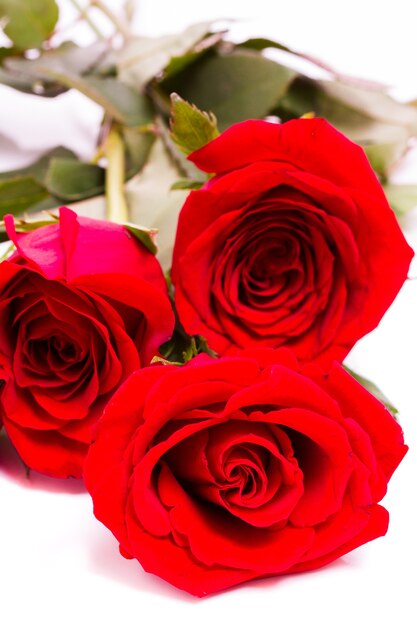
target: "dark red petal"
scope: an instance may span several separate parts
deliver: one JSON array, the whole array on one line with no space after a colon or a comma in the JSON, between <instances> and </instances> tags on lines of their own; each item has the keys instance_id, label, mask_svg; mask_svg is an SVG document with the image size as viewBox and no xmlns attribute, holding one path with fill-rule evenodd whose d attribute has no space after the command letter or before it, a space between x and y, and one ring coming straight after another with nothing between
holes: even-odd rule
<instances>
[{"instance_id":1,"label":"dark red petal","mask_svg":"<svg viewBox=\"0 0 417 626\"><path fill-rule=\"evenodd\" d=\"M166 286L163 290L137 275L134 280L127 274L120 274L112 273L110 274L90 275L80 276L75 280L71 282L71 286L91 293L98 292L101 296L108 297L141 311L145 317L145 325L143 337L141 337L141 345L136 347L140 350L141 361L147 365L158 352L160 345L169 339L172 334L175 320L171 305L167 295Z\"/></svg>"},{"instance_id":2,"label":"dark red petal","mask_svg":"<svg viewBox=\"0 0 417 626\"><path fill-rule=\"evenodd\" d=\"M188 537L191 552L196 559L208 566L218 564L241 569L252 569L260 574L279 573L294 565L311 545L314 539L314 532L311 528L301 529L285 528L281 530L269 531L252 527L240 521L216 507L205 506L192 500L180 486L165 464L161 469L161 478L158 484L159 492L162 501L169 511L169 517L174 528Z\"/></svg>"},{"instance_id":3,"label":"dark red petal","mask_svg":"<svg viewBox=\"0 0 417 626\"><path fill-rule=\"evenodd\" d=\"M4 414L4 421L9 421L14 423L22 428L29 428L39 430L50 430L58 428L62 425L62 421L52 416L43 410L33 399L30 393L23 389L21 389L16 386L12 375L10 375L2 390L1 401Z\"/></svg>"},{"instance_id":4,"label":"dark red petal","mask_svg":"<svg viewBox=\"0 0 417 626\"><path fill-rule=\"evenodd\" d=\"M25 464L32 469L56 478L81 477L84 460L88 446L73 439L65 437L55 430L34 430L20 427L8 419L5 424L6 432Z\"/></svg>"}]
</instances>

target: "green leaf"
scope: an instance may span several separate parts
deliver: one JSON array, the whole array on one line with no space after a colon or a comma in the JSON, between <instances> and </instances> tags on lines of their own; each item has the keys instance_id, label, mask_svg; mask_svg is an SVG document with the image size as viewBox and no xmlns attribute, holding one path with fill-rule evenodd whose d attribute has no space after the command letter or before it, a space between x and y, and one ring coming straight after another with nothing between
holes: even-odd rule
<instances>
[{"instance_id":1,"label":"green leaf","mask_svg":"<svg viewBox=\"0 0 417 626\"><path fill-rule=\"evenodd\" d=\"M184 54L175 56L172 56L169 62L163 70L163 78L166 79L175 75L210 52L220 41L221 43L225 33L225 31L209 34L195 45L195 46Z\"/></svg>"},{"instance_id":2,"label":"green leaf","mask_svg":"<svg viewBox=\"0 0 417 626\"><path fill-rule=\"evenodd\" d=\"M108 47L105 42L97 42L87 47L80 47L71 42L64 42L59 47L44 51L37 59L28 59L21 57L10 57L6 58L0 71L0 82L24 92L47 97L54 97L66 91L68 87L52 78L50 73L66 74L79 76L95 70L106 54Z\"/></svg>"},{"instance_id":3,"label":"green leaf","mask_svg":"<svg viewBox=\"0 0 417 626\"><path fill-rule=\"evenodd\" d=\"M62 206L63 202L62 199L56 197L49 194L44 199L31 205L27 210L35 214L41 212L57 209ZM67 204L70 202L68 201L65 203Z\"/></svg>"},{"instance_id":4,"label":"green leaf","mask_svg":"<svg viewBox=\"0 0 417 626\"><path fill-rule=\"evenodd\" d=\"M184 152L180 150L176 143L174 141L170 130L163 118L157 118L155 121L157 132L161 139L170 158L180 174L193 181L201 181L203 184L208 180L209 176L190 161Z\"/></svg>"},{"instance_id":5,"label":"green leaf","mask_svg":"<svg viewBox=\"0 0 417 626\"><path fill-rule=\"evenodd\" d=\"M180 56L173 56L163 71L163 75L165 79L171 77L180 72L206 54L206 50L199 52L188 52Z\"/></svg>"},{"instance_id":6,"label":"green leaf","mask_svg":"<svg viewBox=\"0 0 417 626\"><path fill-rule=\"evenodd\" d=\"M173 140L180 149L186 154L194 152L214 139L219 135L216 118L212 113L199 110L196 106L184 100L174 92L171 96L171 135Z\"/></svg>"},{"instance_id":7,"label":"green leaf","mask_svg":"<svg viewBox=\"0 0 417 626\"><path fill-rule=\"evenodd\" d=\"M411 132L417 132L417 111L408 105L398 102L382 90L376 89L368 89L355 85L346 84L340 81L318 81L319 86L324 90L328 97L344 103L346 107L363 114L382 123L395 124L408 128Z\"/></svg>"},{"instance_id":8,"label":"green leaf","mask_svg":"<svg viewBox=\"0 0 417 626\"><path fill-rule=\"evenodd\" d=\"M29 220L20 218L15 218L15 228L17 233L25 233L30 232L38 228L56 223L59 218L51 214L48 214L48 217L41 218L37 218L33 220ZM0 241L7 241L8 237L7 235L4 221L0 221ZM6 253L10 253L10 250L15 246L11 246ZM0 260L4 260L6 254Z\"/></svg>"},{"instance_id":9,"label":"green leaf","mask_svg":"<svg viewBox=\"0 0 417 626\"><path fill-rule=\"evenodd\" d=\"M390 168L395 163L404 155L407 149L410 136L404 128L382 126L374 124L368 129L366 137L356 138L355 133L345 132L351 139L362 146L372 167L379 176L382 182L387 180Z\"/></svg>"},{"instance_id":10,"label":"green leaf","mask_svg":"<svg viewBox=\"0 0 417 626\"><path fill-rule=\"evenodd\" d=\"M45 73L52 79L67 87L76 89L98 104L103 107L108 114L117 121L128 126L146 126L151 122L153 113L147 98L143 95L135 91L115 78L109 77L104 78L92 76L80 77L76 75L68 75L50 70Z\"/></svg>"},{"instance_id":11,"label":"green leaf","mask_svg":"<svg viewBox=\"0 0 417 626\"><path fill-rule=\"evenodd\" d=\"M152 358L151 363L151 365L158 363L158 364L165 365L170 365L181 366L185 363L178 361L174 361L166 359L157 355L156 355Z\"/></svg>"},{"instance_id":12,"label":"green leaf","mask_svg":"<svg viewBox=\"0 0 417 626\"><path fill-rule=\"evenodd\" d=\"M58 7L55 0L0 0L0 18L5 20L4 32L11 40L16 47L22 50L34 48L40 48L43 42L52 34L58 19L59 14Z\"/></svg>"},{"instance_id":13,"label":"green leaf","mask_svg":"<svg viewBox=\"0 0 417 626\"><path fill-rule=\"evenodd\" d=\"M164 364L183 365L199 354L203 353L207 354L212 358L216 358L219 356L209 347L205 338L200 335L189 336L178 321L172 338L160 347L162 358L158 356L153 358L153 362L160 362Z\"/></svg>"},{"instance_id":14,"label":"green leaf","mask_svg":"<svg viewBox=\"0 0 417 626\"><path fill-rule=\"evenodd\" d=\"M382 177L386 177L389 168L406 150L409 138L417 133L417 112L412 107L397 102L382 91L343 83L339 81L315 81L300 76L293 83L285 96L281 99L275 112L285 121L312 111L318 116L325 118L351 139L362 145L375 171Z\"/></svg>"},{"instance_id":15,"label":"green leaf","mask_svg":"<svg viewBox=\"0 0 417 626\"><path fill-rule=\"evenodd\" d=\"M9 47L0 47L0 64L5 59L10 56L15 56L13 55L19 54L19 50L13 46Z\"/></svg>"},{"instance_id":16,"label":"green leaf","mask_svg":"<svg viewBox=\"0 0 417 626\"><path fill-rule=\"evenodd\" d=\"M18 215L35 204L46 198L48 194L47 190L32 176L20 176L13 179L3 180L0 181L0 215L2 218L5 214L10 213L14 215Z\"/></svg>"},{"instance_id":17,"label":"green leaf","mask_svg":"<svg viewBox=\"0 0 417 626\"><path fill-rule=\"evenodd\" d=\"M334 81L321 81L317 84L323 89L324 96L322 102L326 100L331 104L326 117L354 141L362 145L374 169L382 178L386 177L390 166L398 160L406 151L408 144L409 138L417 133L417 111L406 105L397 102L385 93L374 89L367 89Z\"/></svg>"},{"instance_id":18,"label":"green leaf","mask_svg":"<svg viewBox=\"0 0 417 626\"><path fill-rule=\"evenodd\" d=\"M7 259L13 252L15 249L15 247L13 243L12 243L4 248L3 245L1 249L3 252L0 251L0 263ZM0 222L0 239L1 237L1 224Z\"/></svg>"},{"instance_id":19,"label":"green leaf","mask_svg":"<svg viewBox=\"0 0 417 626\"><path fill-rule=\"evenodd\" d=\"M103 107L110 116L123 124L130 126L144 126L150 123L152 119L152 110L146 97L113 77L109 76L95 76L91 73L103 57L107 49L105 44L99 42L87 48L81 48L70 42L66 42L57 49L45 52L38 59L32 60L17 58L6 59L3 70L0 70L0 80L15 88L45 96L55 96L68 89L76 89Z\"/></svg>"},{"instance_id":20,"label":"green leaf","mask_svg":"<svg viewBox=\"0 0 417 626\"><path fill-rule=\"evenodd\" d=\"M0 69L0 83L6 85L23 93L38 95L45 97L55 97L68 90L66 87L50 80L46 81L41 81L32 77L33 76L16 74L13 70L9 70L4 64Z\"/></svg>"},{"instance_id":21,"label":"green leaf","mask_svg":"<svg viewBox=\"0 0 417 626\"><path fill-rule=\"evenodd\" d=\"M144 225L153 230L158 230L158 253L157 257L164 269L170 269L172 258L172 253L178 216L180 210L188 194L188 191L171 191L171 185L178 180L179 172L166 149L161 139L157 138L152 147L149 158L143 170L126 184L126 194L131 222Z\"/></svg>"},{"instance_id":22,"label":"green leaf","mask_svg":"<svg viewBox=\"0 0 417 626\"><path fill-rule=\"evenodd\" d=\"M58 207L62 204L62 199L48 193L46 186L46 176L52 159L57 158L62 158L68 160L72 160L76 163L76 157L73 152L63 147L58 147L41 156L38 160L26 167L19 169L0 173L0 181L15 181L16 179L27 178L35 179L44 192L43 194L30 195L28 200L23 197L14 199L16 206L20 206L20 201L23 201L25 211L38 212ZM26 194L27 187L18 187L22 190L22 194Z\"/></svg>"},{"instance_id":23,"label":"green leaf","mask_svg":"<svg viewBox=\"0 0 417 626\"><path fill-rule=\"evenodd\" d=\"M57 223L59 220L58 216L54 216L50 213L48 217L43 219L29 220L19 219L15 220L15 224L16 232L20 233L24 233L31 232L41 227L52 225Z\"/></svg>"},{"instance_id":24,"label":"green leaf","mask_svg":"<svg viewBox=\"0 0 417 626\"><path fill-rule=\"evenodd\" d=\"M192 25L182 33L155 38L139 37L131 38L119 53L117 62L118 76L122 82L133 87L138 90L142 89L149 81L160 73L169 64L172 57L184 55L192 50L196 44L206 37L210 30L211 23L205 22Z\"/></svg>"},{"instance_id":25,"label":"green leaf","mask_svg":"<svg viewBox=\"0 0 417 626\"><path fill-rule=\"evenodd\" d=\"M204 184L204 182L188 179L181 179L177 181L171 186L171 190L196 190L201 189L201 188Z\"/></svg>"},{"instance_id":26,"label":"green leaf","mask_svg":"<svg viewBox=\"0 0 417 626\"><path fill-rule=\"evenodd\" d=\"M178 179L179 173L177 168L171 159L161 139L157 138L153 144L147 161L142 171L127 182L125 189L131 223L126 227L137 230L131 233L137 235L139 230L139 237L154 253L155 247L155 236L158 231L157 244L157 257L164 268L168 269L171 265L172 256L178 213L188 194L188 191L171 191L172 184ZM106 219L106 198L102 195L71 204L71 209L78 214L100 219ZM144 223L144 227L136 225ZM147 232L152 235L149 239Z\"/></svg>"},{"instance_id":27,"label":"green leaf","mask_svg":"<svg viewBox=\"0 0 417 626\"><path fill-rule=\"evenodd\" d=\"M158 250L155 240L156 236L158 232L156 229L150 229L134 224L128 223L123 224L131 234L132 233L150 252L155 255Z\"/></svg>"},{"instance_id":28,"label":"green leaf","mask_svg":"<svg viewBox=\"0 0 417 626\"><path fill-rule=\"evenodd\" d=\"M395 406L391 403L382 391L371 381L355 372L345 365L344 364L344 369L384 405L389 412L396 418L398 411Z\"/></svg>"},{"instance_id":29,"label":"green leaf","mask_svg":"<svg viewBox=\"0 0 417 626\"><path fill-rule=\"evenodd\" d=\"M70 150L64 147L59 146L59 147L53 149L42 155L37 161L26 167L15 170L4 172L0 172L0 181L7 179L14 178L18 176L33 176L39 183L43 184L49 165L50 160L57 157L68 159L77 159L76 155Z\"/></svg>"},{"instance_id":30,"label":"green leaf","mask_svg":"<svg viewBox=\"0 0 417 626\"><path fill-rule=\"evenodd\" d=\"M399 217L405 214L409 211L417 207L417 185L389 184L385 184L383 187L390 205L394 211Z\"/></svg>"},{"instance_id":31,"label":"green leaf","mask_svg":"<svg viewBox=\"0 0 417 626\"><path fill-rule=\"evenodd\" d=\"M49 192L53 195L63 200L74 201L101 194L104 188L105 171L101 167L87 163L83 163L73 159L57 158L53 158L50 162L45 179L45 184Z\"/></svg>"},{"instance_id":32,"label":"green leaf","mask_svg":"<svg viewBox=\"0 0 417 626\"><path fill-rule=\"evenodd\" d=\"M295 54L291 49L286 46L275 41L267 38L251 38L236 45L236 48L247 48L258 51L261 51L268 48L273 48L285 51L291 53Z\"/></svg>"},{"instance_id":33,"label":"green leaf","mask_svg":"<svg viewBox=\"0 0 417 626\"><path fill-rule=\"evenodd\" d=\"M105 42L99 41L85 47L82 47L70 41L65 41L57 47L44 51L36 59L27 59L23 57L6 58L5 67L19 74L32 77L36 79L42 79L47 77L47 70L72 74L82 75L93 71L104 57L108 51L108 46Z\"/></svg>"},{"instance_id":34,"label":"green leaf","mask_svg":"<svg viewBox=\"0 0 417 626\"><path fill-rule=\"evenodd\" d=\"M285 94L280 99L276 108L272 112L280 117L283 122L296 118L299 118L308 112L313 111L317 114L318 103L317 102L319 92L315 80L300 76L294 80Z\"/></svg>"},{"instance_id":35,"label":"green leaf","mask_svg":"<svg viewBox=\"0 0 417 626\"><path fill-rule=\"evenodd\" d=\"M126 179L130 178L142 170L149 156L149 154L155 139L155 135L153 133L130 127L122 126L121 131L122 137L125 145L126 161Z\"/></svg>"},{"instance_id":36,"label":"green leaf","mask_svg":"<svg viewBox=\"0 0 417 626\"><path fill-rule=\"evenodd\" d=\"M249 50L237 50L227 55L211 53L173 77L161 82L160 86L165 93L175 92L201 109L213 111L217 118L221 131L233 123L252 118L262 118L273 108L287 91L296 73L286 67L264 57L260 54Z\"/></svg>"}]
</instances>

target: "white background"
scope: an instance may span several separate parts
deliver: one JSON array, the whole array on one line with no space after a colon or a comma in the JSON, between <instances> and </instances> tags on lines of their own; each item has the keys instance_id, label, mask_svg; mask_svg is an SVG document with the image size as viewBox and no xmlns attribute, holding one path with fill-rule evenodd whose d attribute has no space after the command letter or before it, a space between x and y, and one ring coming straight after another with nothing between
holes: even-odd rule
<instances>
[{"instance_id":1,"label":"white background","mask_svg":"<svg viewBox=\"0 0 417 626\"><path fill-rule=\"evenodd\" d=\"M0 623L10 626L27 623L35 626L163 624L171 625L246 624L338 625L395 624L414 626L417 622L415 564L417 557L416 490L417 464L417 280L408 281L377 330L357 344L348 361L353 367L379 384L397 407L410 451L392 479L384 504L391 513L389 535L361 548L320 571L247 584L236 589L200 601L143 572L137 562L122 559L112 535L93 517L90 499L78 481L56 481L32 473L29 480L5 438L0 438ZM415 29L417 9L411 0L351 0L347 1L301 0L286 3L263 0L252 2L212 0L208 3L183 1L139 0L136 25L141 34L155 35L178 30L195 21L218 18L246 18L242 25L234 27L239 35L268 36L321 58L342 71L390 84L399 98L417 98L417 40ZM0 87L0 170L5 170L31 162L39 152L58 144L68 145L86 159L92 156L100 115L98 108L77 94L70 93L53 100L25 96ZM417 182L417 149L413 150L394 174L397 182ZM417 211L405 223L406 237L417 250ZM62 0L63 24L70 24L73 15L70 0ZM85 42L89 37L88 28L76 28L67 32ZM409 276L417 278L417 266L414 262ZM122 3L112 0L114 10Z\"/></svg>"}]
</instances>

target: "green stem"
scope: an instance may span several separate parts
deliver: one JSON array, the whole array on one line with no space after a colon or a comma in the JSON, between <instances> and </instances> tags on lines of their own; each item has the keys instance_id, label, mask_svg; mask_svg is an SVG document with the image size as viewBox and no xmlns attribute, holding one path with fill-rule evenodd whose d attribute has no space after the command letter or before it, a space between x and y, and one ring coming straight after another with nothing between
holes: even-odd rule
<instances>
[{"instance_id":1,"label":"green stem","mask_svg":"<svg viewBox=\"0 0 417 626\"><path fill-rule=\"evenodd\" d=\"M13 251L15 248L15 247L13 243L11 243L0 257L0 262L6 260Z\"/></svg>"},{"instance_id":2,"label":"green stem","mask_svg":"<svg viewBox=\"0 0 417 626\"><path fill-rule=\"evenodd\" d=\"M125 21L116 14L101 0L90 0L90 6L94 6L98 9L112 22L115 27L125 39L129 39L131 37L131 33L129 27Z\"/></svg>"},{"instance_id":3,"label":"green stem","mask_svg":"<svg viewBox=\"0 0 417 626\"><path fill-rule=\"evenodd\" d=\"M78 0L69 0L72 4L77 10L79 13L81 18L85 20L100 40L106 38L89 15L87 11L91 8L91 4L84 8L81 6Z\"/></svg>"},{"instance_id":4,"label":"green stem","mask_svg":"<svg viewBox=\"0 0 417 626\"><path fill-rule=\"evenodd\" d=\"M119 223L125 223L129 221L129 213L124 191L125 169L125 158L124 145L118 129L116 125L112 125L106 140L105 147L105 154L107 158L107 165L105 181L106 207L106 214L108 220Z\"/></svg>"}]
</instances>

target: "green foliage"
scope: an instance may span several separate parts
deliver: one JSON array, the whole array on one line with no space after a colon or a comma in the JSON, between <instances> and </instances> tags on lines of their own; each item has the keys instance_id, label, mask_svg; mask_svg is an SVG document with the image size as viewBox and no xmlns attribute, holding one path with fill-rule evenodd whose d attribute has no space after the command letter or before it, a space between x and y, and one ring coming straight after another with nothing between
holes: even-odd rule
<instances>
[{"instance_id":1,"label":"green foliage","mask_svg":"<svg viewBox=\"0 0 417 626\"><path fill-rule=\"evenodd\" d=\"M31 220L16 218L15 221L15 228L17 233L25 233L33 231L40 227L53 224L58 220L58 217L51 214L46 214L42 218ZM8 240L8 238L5 227L4 221L0 221L0 241L3 242ZM11 244L0 258L1 262L14 250L14 246Z\"/></svg>"},{"instance_id":2,"label":"green foliage","mask_svg":"<svg viewBox=\"0 0 417 626\"><path fill-rule=\"evenodd\" d=\"M79 91L102 107L111 118L127 126L144 126L150 123L152 119L152 110L146 97L114 78L89 75L85 76L63 72L50 67L42 67L42 76L68 89L73 88Z\"/></svg>"},{"instance_id":3,"label":"green foliage","mask_svg":"<svg viewBox=\"0 0 417 626\"><path fill-rule=\"evenodd\" d=\"M55 158L76 159L76 155L71 151L64 147L59 146L59 147L53 149L44 154L36 161L27 167L0 173L0 180L5 180L13 178L17 176L33 176L40 184L44 184L45 177L47 173L48 167L51 159Z\"/></svg>"},{"instance_id":4,"label":"green foliage","mask_svg":"<svg viewBox=\"0 0 417 626\"><path fill-rule=\"evenodd\" d=\"M384 184L384 190L390 205L396 214L400 217L417 207L417 185L388 184Z\"/></svg>"},{"instance_id":5,"label":"green foliage","mask_svg":"<svg viewBox=\"0 0 417 626\"><path fill-rule=\"evenodd\" d=\"M171 339L160 347L160 351L163 358L155 357L153 362L161 362L165 364L182 365L186 363L199 354L205 353L212 358L216 358L218 356L214 351L210 349L205 338L199 335L191 336L187 335L178 322Z\"/></svg>"},{"instance_id":6,"label":"green foliage","mask_svg":"<svg viewBox=\"0 0 417 626\"><path fill-rule=\"evenodd\" d=\"M296 54L290 49L286 46L278 42L265 38L251 38L235 46L238 48L246 48L258 51L262 51L268 48L273 48Z\"/></svg>"},{"instance_id":7,"label":"green foliage","mask_svg":"<svg viewBox=\"0 0 417 626\"><path fill-rule=\"evenodd\" d=\"M200 61L189 66L182 72L160 83L160 88L166 93L176 92L182 97L202 109L212 111L216 115L220 129L222 130L234 123L248 119L265 117L275 107L295 77L295 72L255 52L248 50L236 50L228 54L212 53L203 57Z\"/></svg>"},{"instance_id":8,"label":"green foliage","mask_svg":"<svg viewBox=\"0 0 417 626\"><path fill-rule=\"evenodd\" d=\"M48 152L30 166L12 171L0 173L0 202L1 216L8 212L18 216L24 211L34 212L49 209L61 205L102 193L104 186L104 170L96 165L80 162L72 152L62 147L59 147Z\"/></svg>"},{"instance_id":9,"label":"green foliage","mask_svg":"<svg viewBox=\"0 0 417 626\"><path fill-rule=\"evenodd\" d=\"M379 400L394 417L397 417L398 411L395 406L391 403L382 391L373 382L366 378L355 372L345 365L344 364L344 369L374 396Z\"/></svg>"},{"instance_id":10,"label":"green foliage","mask_svg":"<svg viewBox=\"0 0 417 626\"><path fill-rule=\"evenodd\" d=\"M53 158L50 162L45 178L45 185L50 194L65 201L76 201L102 193L104 189L104 169L95 165L81 162L74 159L57 158Z\"/></svg>"},{"instance_id":11,"label":"green foliage","mask_svg":"<svg viewBox=\"0 0 417 626\"><path fill-rule=\"evenodd\" d=\"M188 154L202 147L219 135L216 118L212 113L199 110L197 107L184 100L174 92L171 96L171 134L172 138L178 147L186 154Z\"/></svg>"},{"instance_id":12,"label":"green foliage","mask_svg":"<svg viewBox=\"0 0 417 626\"><path fill-rule=\"evenodd\" d=\"M156 229L150 229L135 224L128 223L124 224L124 225L128 231L134 235L136 239L138 239L152 254L156 254L158 250L155 240L156 236L158 232Z\"/></svg>"},{"instance_id":13,"label":"green foliage","mask_svg":"<svg viewBox=\"0 0 417 626\"><path fill-rule=\"evenodd\" d=\"M58 11L55 0L0 0L0 17L11 44L0 49L0 82L26 93L52 97L75 88L104 109L102 140L110 123L118 122L125 149L125 177L129 182L126 191L134 221L158 228L164 263L168 262L171 248L164 230L164 219L173 233L179 208L188 190L200 188L208 179L185 156L215 138L218 133L216 120L221 131L238 121L275 115L283 121L312 114L323 117L364 148L373 168L384 184L391 206L400 216L416 204L416 188L412 185L390 185L387 180L392 166L405 153L411 137L417 136L417 110L415 101L408 104L398 103L380 87L337 74L325 64L271 39L251 38L238 44L227 41L227 32L216 32L211 23L194 24L182 32L157 38L126 36L122 47L114 47L111 39L100 39L85 49L68 40L53 48L49 39L57 23ZM72 153L59 149L28 168L0 174L0 208L15 213L51 208L63 203L83 202L78 207L87 207L86 199L97 196L101 212L105 170L95 164L80 163ZM300 58L327 70L330 80L315 80L292 68ZM29 56L24 50L37 48ZM167 125L172 114L171 133Z\"/></svg>"},{"instance_id":14,"label":"green foliage","mask_svg":"<svg viewBox=\"0 0 417 626\"><path fill-rule=\"evenodd\" d=\"M67 82L81 77L96 70L108 52L107 44L100 41L86 47L81 47L67 40L56 48L43 51L36 59L28 59L23 56L9 55L4 59L3 66L0 70L0 81L20 91L48 97L54 97L64 92L70 87Z\"/></svg>"},{"instance_id":15,"label":"green foliage","mask_svg":"<svg viewBox=\"0 0 417 626\"><path fill-rule=\"evenodd\" d=\"M5 20L4 32L10 39L16 48L23 50L35 48L40 48L45 40L52 34L58 19L59 11L55 0L0 0L0 19Z\"/></svg>"},{"instance_id":16,"label":"green foliage","mask_svg":"<svg viewBox=\"0 0 417 626\"><path fill-rule=\"evenodd\" d=\"M417 111L411 107L397 102L383 91L345 83L335 80L330 81L314 80L303 77L298 77L285 95L280 101L275 111L284 120L292 119L313 111L316 116L323 117L354 141L363 146L374 169L381 177L385 178L391 165L400 158L405 151L410 137L417 134Z\"/></svg>"},{"instance_id":17,"label":"green foliage","mask_svg":"<svg viewBox=\"0 0 417 626\"><path fill-rule=\"evenodd\" d=\"M155 140L155 135L148 131L143 131L137 128L124 126L120 129L125 146L126 168L126 179L130 178L142 170L147 161L153 144Z\"/></svg>"},{"instance_id":18,"label":"green foliage","mask_svg":"<svg viewBox=\"0 0 417 626\"><path fill-rule=\"evenodd\" d=\"M137 37L130 38L123 49L118 52L116 61L118 76L120 80L138 90L143 88L146 84L156 76L164 72L172 73L177 70L178 66L183 67L188 64L190 55L193 59L199 56L196 46L202 42L210 32L210 22L196 23L180 33L155 38Z\"/></svg>"},{"instance_id":19,"label":"green foliage","mask_svg":"<svg viewBox=\"0 0 417 626\"><path fill-rule=\"evenodd\" d=\"M0 181L0 217L2 218L7 214L19 215L28 208L46 198L49 194L46 190L34 177L30 176L19 176L12 179Z\"/></svg>"},{"instance_id":20,"label":"green foliage","mask_svg":"<svg viewBox=\"0 0 417 626\"><path fill-rule=\"evenodd\" d=\"M180 175L176 162L172 159L162 139L158 138L154 143L150 152L148 160L142 171L128 182L126 186L126 194L131 222L135 224L144 224L150 229L158 231L158 258L163 268L167 269L171 266L173 243L173 233L175 233L179 212L187 195L187 191L171 191L171 187L178 179Z\"/></svg>"},{"instance_id":21,"label":"green foliage","mask_svg":"<svg viewBox=\"0 0 417 626\"><path fill-rule=\"evenodd\" d=\"M196 190L201 189L204 183L203 182L190 179L180 179L174 183L171 187L171 190Z\"/></svg>"}]
</instances>

